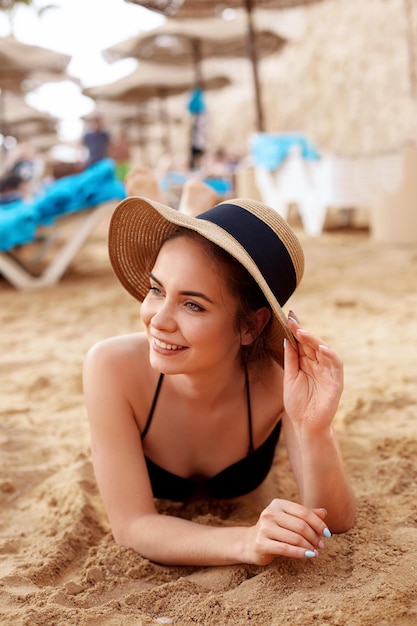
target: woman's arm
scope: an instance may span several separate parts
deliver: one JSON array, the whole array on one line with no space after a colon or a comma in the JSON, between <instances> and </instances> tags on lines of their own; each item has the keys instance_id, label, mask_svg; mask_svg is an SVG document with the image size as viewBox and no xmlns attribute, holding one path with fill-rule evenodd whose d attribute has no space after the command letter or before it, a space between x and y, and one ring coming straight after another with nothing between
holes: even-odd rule
<instances>
[{"instance_id":1,"label":"woman's arm","mask_svg":"<svg viewBox=\"0 0 417 626\"><path fill-rule=\"evenodd\" d=\"M138 428L129 399L129 389L135 377L132 372L137 366L138 355L128 356L118 339L97 344L88 354L85 362L83 376L86 403L90 427L92 455L95 473L113 534L117 542L133 549L148 559L165 564L200 565L222 565L236 563L267 564L279 555L301 558L315 555L322 546L325 512L309 510L302 505L276 500L262 513L256 525L249 527L211 527L171 516L158 514L155 506Z\"/></svg>"},{"instance_id":2,"label":"woman's arm","mask_svg":"<svg viewBox=\"0 0 417 626\"><path fill-rule=\"evenodd\" d=\"M338 443L332 425L343 388L343 366L336 354L316 337L302 328L292 312L288 323L297 340L299 352L287 341L285 350L283 430L289 457L300 492L301 502L308 507L323 507L329 512L326 519L332 532L342 532L350 528L354 523L356 512L355 498L346 476Z\"/></svg>"}]
</instances>

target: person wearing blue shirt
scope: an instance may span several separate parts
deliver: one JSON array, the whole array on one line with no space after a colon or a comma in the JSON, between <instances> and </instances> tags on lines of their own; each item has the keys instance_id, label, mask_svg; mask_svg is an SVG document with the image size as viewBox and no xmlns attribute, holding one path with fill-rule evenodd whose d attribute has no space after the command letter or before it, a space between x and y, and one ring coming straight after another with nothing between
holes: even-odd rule
<instances>
[{"instance_id":1,"label":"person wearing blue shirt","mask_svg":"<svg viewBox=\"0 0 417 626\"><path fill-rule=\"evenodd\" d=\"M88 130L84 134L82 138L82 144L87 150L87 156L86 165L87 167L103 159L108 157L111 138L109 133L104 128L102 118L99 116L94 116L90 121Z\"/></svg>"}]
</instances>

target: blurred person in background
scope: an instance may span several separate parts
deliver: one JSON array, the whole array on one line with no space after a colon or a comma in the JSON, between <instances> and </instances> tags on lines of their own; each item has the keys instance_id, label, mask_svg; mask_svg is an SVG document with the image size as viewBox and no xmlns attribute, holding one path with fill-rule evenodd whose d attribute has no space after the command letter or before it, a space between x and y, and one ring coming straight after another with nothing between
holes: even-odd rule
<instances>
[{"instance_id":1,"label":"blurred person in background","mask_svg":"<svg viewBox=\"0 0 417 626\"><path fill-rule=\"evenodd\" d=\"M109 157L115 161L116 165L116 175L123 183L131 168L131 148L126 126L122 125L114 139L110 140Z\"/></svg>"},{"instance_id":2,"label":"blurred person in background","mask_svg":"<svg viewBox=\"0 0 417 626\"><path fill-rule=\"evenodd\" d=\"M191 125L190 146L190 169L195 170L201 168L203 160L207 147L207 117L206 106L204 100L204 94L202 89L196 88L191 92L188 106L188 110L192 117Z\"/></svg>"},{"instance_id":3,"label":"blurred person in background","mask_svg":"<svg viewBox=\"0 0 417 626\"><path fill-rule=\"evenodd\" d=\"M98 115L95 115L87 121L87 129L82 138L82 144L86 150L87 154L85 165L87 167L109 156L109 152L111 140L110 134L105 130L102 118Z\"/></svg>"}]
</instances>

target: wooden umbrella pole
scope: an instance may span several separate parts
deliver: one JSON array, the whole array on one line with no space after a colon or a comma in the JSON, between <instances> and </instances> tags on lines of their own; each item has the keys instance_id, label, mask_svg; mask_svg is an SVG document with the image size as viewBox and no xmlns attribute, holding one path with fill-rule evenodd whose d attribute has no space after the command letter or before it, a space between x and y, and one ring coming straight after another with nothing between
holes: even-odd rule
<instances>
[{"instance_id":1,"label":"wooden umbrella pole","mask_svg":"<svg viewBox=\"0 0 417 626\"><path fill-rule=\"evenodd\" d=\"M202 77L201 62L201 41L197 37L191 39L190 44L192 48L192 52L193 62L195 74L195 88L202 88L203 81Z\"/></svg>"},{"instance_id":2,"label":"wooden umbrella pole","mask_svg":"<svg viewBox=\"0 0 417 626\"><path fill-rule=\"evenodd\" d=\"M162 143L163 147L167 154L172 155L172 150L170 132L169 117L166 111L166 102L167 94L165 89L162 88L158 90L159 108L159 117L161 126L162 134Z\"/></svg>"},{"instance_id":3,"label":"wooden umbrella pole","mask_svg":"<svg viewBox=\"0 0 417 626\"><path fill-rule=\"evenodd\" d=\"M7 134L5 114L5 104L4 100L5 94L4 89L0 88L0 132L3 136L5 138ZM7 154L3 138L3 142L0 148L0 166L2 169L5 162Z\"/></svg>"},{"instance_id":4,"label":"wooden umbrella pole","mask_svg":"<svg viewBox=\"0 0 417 626\"><path fill-rule=\"evenodd\" d=\"M6 131L5 106L4 98L5 92L3 91L5 90L0 87L0 133L2 133L5 137L6 133Z\"/></svg>"},{"instance_id":5,"label":"wooden umbrella pole","mask_svg":"<svg viewBox=\"0 0 417 626\"><path fill-rule=\"evenodd\" d=\"M407 46L409 62L410 89L412 97L416 97L416 68L415 49L413 31L414 33L413 14L413 0L404 0L405 15L406 21L407 42Z\"/></svg>"},{"instance_id":6,"label":"wooden umbrella pole","mask_svg":"<svg viewBox=\"0 0 417 626\"><path fill-rule=\"evenodd\" d=\"M252 12L253 6L253 0L245 0L245 5L247 13L248 31L248 52L252 67L255 96L256 116L256 124L258 132L264 132L264 123L261 99L261 91L258 70L258 63L255 38L255 31L253 23L253 16Z\"/></svg>"},{"instance_id":7,"label":"wooden umbrella pole","mask_svg":"<svg viewBox=\"0 0 417 626\"><path fill-rule=\"evenodd\" d=\"M146 164L150 164L148 140L146 129L146 124L141 124L140 120L142 111L142 109L140 105L137 110L138 115L137 116L138 124L137 122L138 134L138 142L140 147L141 153L142 162ZM145 104L146 113L148 113L149 105Z\"/></svg>"}]
</instances>

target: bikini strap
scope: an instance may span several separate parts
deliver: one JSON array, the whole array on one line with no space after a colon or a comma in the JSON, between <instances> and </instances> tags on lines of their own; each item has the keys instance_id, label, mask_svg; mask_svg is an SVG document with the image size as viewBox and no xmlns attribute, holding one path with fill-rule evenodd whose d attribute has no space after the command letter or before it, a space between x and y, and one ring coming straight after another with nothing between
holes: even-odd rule
<instances>
[{"instance_id":1,"label":"bikini strap","mask_svg":"<svg viewBox=\"0 0 417 626\"><path fill-rule=\"evenodd\" d=\"M158 381L154 396L150 410L145 427L141 435L141 440L143 441L150 427L154 412L158 398L163 379L164 375L165 374L161 373Z\"/></svg>"},{"instance_id":2,"label":"bikini strap","mask_svg":"<svg viewBox=\"0 0 417 626\"><path fill-rule=\"evenodd\" d=\"M252 418L251 409L250 389L247 369L245 369L245 383L247 403L248 428L249 434L249 438L248 455L254 451L253 438ZM159 377L159 378L152 403L145 427L141 435L141 440L143 441L150 427L156 405L160 391L164 375L162 372Z\"/></svg>"},{"instance_id":3,"label":"bikini strap","mask_svg":"<svg viewBox=\"0 0 417 626\"><path fill-rule=\"evenodd\" d=\"M250 391L249 382L247 368L245 368L245 385L246 389L247 407L248 424L249 436L249 441L248 454L254 453L253 436L252 420L251 407Z\"/></svg>"}]
</instances>

